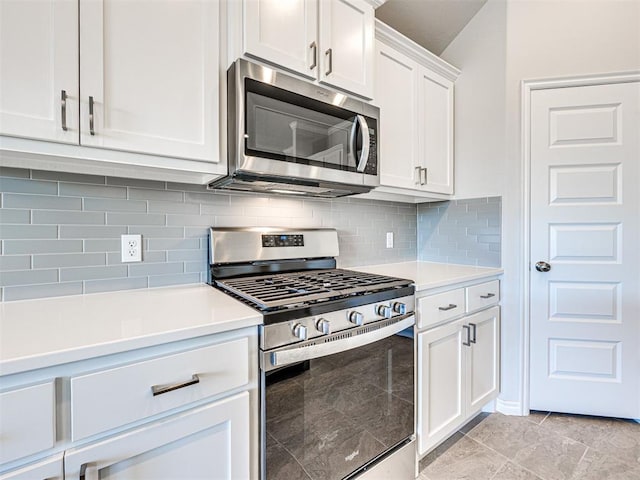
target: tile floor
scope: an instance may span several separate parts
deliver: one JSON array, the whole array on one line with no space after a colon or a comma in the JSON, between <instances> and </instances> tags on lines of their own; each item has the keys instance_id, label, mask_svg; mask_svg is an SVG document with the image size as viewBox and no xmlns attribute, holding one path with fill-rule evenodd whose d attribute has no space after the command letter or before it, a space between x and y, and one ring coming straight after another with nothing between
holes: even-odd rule
<instances>
[{"instance_id":1,"label":"tile floor","mask_svg":"<svg viewBox=\"0 0 640 480\"><path fill-rule=\"evenodd\" d=\"M505 416L499 413L479 415L421 461L418 480L640 480L640 424L625 420L541 412L534 412L528 417Z\"/></svg>"}]
</instances>

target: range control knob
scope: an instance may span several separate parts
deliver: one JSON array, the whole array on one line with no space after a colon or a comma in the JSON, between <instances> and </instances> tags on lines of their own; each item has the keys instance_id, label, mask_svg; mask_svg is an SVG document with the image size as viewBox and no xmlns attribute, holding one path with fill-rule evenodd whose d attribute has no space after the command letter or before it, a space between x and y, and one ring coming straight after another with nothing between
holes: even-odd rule
<instances>
[{"instance_id":1,"label":"range control knob","mask_svg":"<svg viewBox=\"0 0 640 480\"><path fill-rule=\"evenodd\" d=\"M392 307L394 312L395 312L401 315L405 315L406 313L406 304L405 304L401 302L393 302Z\"/></svg>"},{"instance_id":2,"label":"range control knob","mask_svg":"<svg viewBox=\"0 0 640 480\"><path fill-rule=\"evenodd\" d=\"M364 320L363 314L357 311L351 311L348 315L348 320L352 323L360 327L363 323L363 318Z\"/></svg>"},{"instance_id":3,"label":"range control knob","mask_svg":"<svg viewBox=\"0 0 640 480\"><path fill-rule=\"evenodd\" d=\"M331 329L330 322L323 318L321 318L317 320L316 325L316 329L320 332L325 335L329 335L331 333Z\"/></svg>"},{"instance_id":4,"label":"range control knob","mask_svg":"<svg viewBox=\"0 0 640 480\"><path fill-rule=\"evenodd\" d=\"M293 335L300 340L304 340L303 341L307 339L307 327L299 323L297 323L293 325L292 330Z\"/></svg>"},{"instance_id":5,"label":"range control knob","mask_svg":"<svg viewBox=\"0 0 640 480\"><path fill-rule=\"evenodd\" d=\"M376 307L376 314L385 318L391 318L392 314L392 310L390 306L386 305L379 305L377 306Z\"/></svg>"}]
</instances>

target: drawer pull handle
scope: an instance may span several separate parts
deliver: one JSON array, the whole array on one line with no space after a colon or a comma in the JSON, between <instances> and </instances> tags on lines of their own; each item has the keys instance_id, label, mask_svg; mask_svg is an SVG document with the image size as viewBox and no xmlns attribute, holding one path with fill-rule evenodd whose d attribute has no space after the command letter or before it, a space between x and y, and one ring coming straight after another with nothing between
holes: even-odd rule
<instances>
[{"instance_id":1,"label":"drawer pull handle","mask_svg":"<svg viewBox=\"0 0 640 480\"><path fill-rule=\"evenodd\" d=\"M190 380L183 382L172 384L152 386L151 388L152 390L153 396L159 395L196 384L200 383L200 380L197 374L193 374Z\"/></svg>"},{"instance_id":2,"label":"drawer pull handle","mask_svg":"<svg viewBox=\"0 0 640 480\"><path fill-rule=\"evenodd\" d=\"M480 298L484 299L488 299L493 297L496 295L493 293L488 293L485 295L480 295Z\"/></svg>"},{"instance_id":3,"label":"drawer pull handle","mask_svg":"<svg viewBox=\"0 0 640 480\"><path fill-rule=\"evenodd\" d=\"M450 304L446 307L439 307L439 310L444 311L453 310L451 309L457 308L457 305L454 304Z\"/></svg>"}]
</instances>

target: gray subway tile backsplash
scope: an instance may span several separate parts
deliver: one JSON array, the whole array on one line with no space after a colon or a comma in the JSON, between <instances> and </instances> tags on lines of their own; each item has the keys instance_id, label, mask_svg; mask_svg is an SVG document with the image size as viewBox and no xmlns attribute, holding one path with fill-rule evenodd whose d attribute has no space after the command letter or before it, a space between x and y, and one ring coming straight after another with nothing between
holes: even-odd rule
<instances>
[{"instance_id":1,"label":"gray subway tile backsplash","mask_svg":"<svg viewBox=\"0 0 640 480\"><path fill-rule=\"evenodd\" d=\"M456 200L419 205L417 215L418 237L417 255L419 260L454 263L492 267L499 267L501 263L501 196L474 199Z\"/></svg>"},{"instance_id":2,"label":"gray subway tile backsplash","mask_svg":"<svg viewBox=\"0 0 640 480\"><path fill-rule=\"evenodd\" d=\"M349 198L331 200L272 197L250 194L211 192L202 186L108 177L0 168L0 272L3 301L203 282L208 278L208 226L261 226L332 227L337 229L340 245L338 265L342 267L415 260L456 261L469 264L499 264L500 199L488 198L417 205ZM122 264L120 257L120 234L139 233L143 239L143 263ZM394 231L394 249L386 249L385 242L387 231Z\"/></svg>"},{"instance_id":3,"label":"gray subway tile backsplash","mask_svg":"<svg viewBox=\"0 0 640 480\"><path fill-rule=\"evenodd\" d=\"M40 280L36 280L33 284L15 287L3 287L3 301L9 301L33 299L39 298L72 295L80 294L84 293L83 286L83 282L46 283Z\"/></svg>"}]
</instances>

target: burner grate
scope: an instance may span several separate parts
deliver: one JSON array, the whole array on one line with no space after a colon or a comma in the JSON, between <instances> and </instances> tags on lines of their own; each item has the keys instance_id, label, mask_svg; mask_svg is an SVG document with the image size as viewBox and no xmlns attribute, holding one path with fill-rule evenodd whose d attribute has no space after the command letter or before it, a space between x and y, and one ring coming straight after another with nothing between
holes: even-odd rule
<instances>
[{"instance_id":1,"label":"burner grate","mask_svg":"<svg viewBox=\"0 0 640 480\"><path fill-rule=\"evenodd\" d=\"M308 271L236 278L216 281L218 286L237 295L258 306L266 309L302 303L309 303L337 297L353 295L360 293L398 287L407 285L407 280L373 274L340 269L331 269L327 270Z\"/></svg>"}]
</instances>

